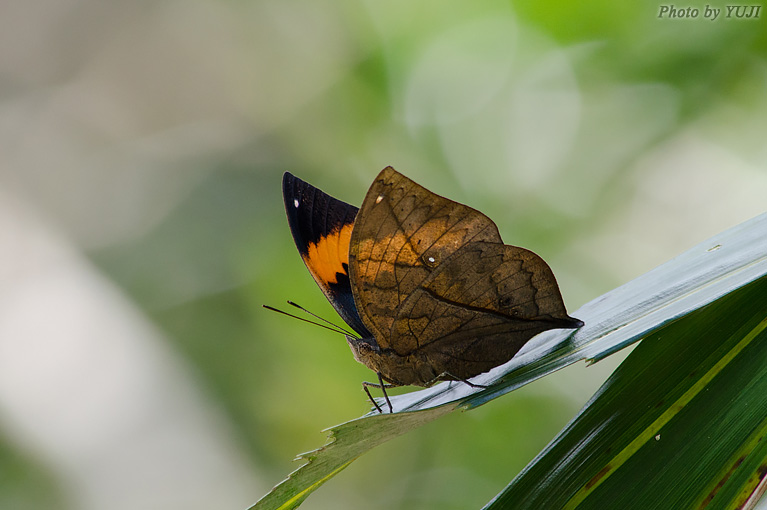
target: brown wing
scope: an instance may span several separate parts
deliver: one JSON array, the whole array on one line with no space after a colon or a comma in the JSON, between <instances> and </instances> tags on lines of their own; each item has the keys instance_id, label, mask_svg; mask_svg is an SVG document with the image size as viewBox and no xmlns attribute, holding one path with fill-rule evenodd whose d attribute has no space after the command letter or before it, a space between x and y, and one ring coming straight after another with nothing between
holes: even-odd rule
<instances>
[{"instance_id":1,"label":"brown wing","mask_svg":"<svg viewBox=\"0 0 767 510\"><path fill-rule=\"evenodd\" d=\"M363 323L375 336L381 348L390 348L391 331L401 305L430 275L438 267L461 247L472 241L487 241L500 243L501 239L495 224L483 214L469 207L432 193L389 167L380 173L371 186L356 217L350 243L349 272L355 301Z\"/></svg>"},{"instance_id":2,"label":"brown wing","mask_svg":"<svg viewBox=\"0 0 767 510\"><path fill-rule=\"evenodd\" d=\"M548 329L580 327L582 322L567 315L555 278L547 264L536 254L524 249L499 243L470 242L435 271L404 302L400 308L391 333L392 348L402 357L417 353L419 358L428 359L435 376L447 372L464 380L510 360L527 341L537 334Z\"/></svg>"}]
</instances>

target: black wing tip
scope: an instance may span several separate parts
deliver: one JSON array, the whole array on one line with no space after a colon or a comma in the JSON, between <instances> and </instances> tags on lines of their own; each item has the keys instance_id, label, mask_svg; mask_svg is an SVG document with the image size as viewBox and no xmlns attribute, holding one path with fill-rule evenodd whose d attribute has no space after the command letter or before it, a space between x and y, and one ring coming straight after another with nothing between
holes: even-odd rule
<instances>
[{"instance_id":1,"label":"black wing tip","mask_svg":"<svg viewBox=\"0 0 767 510\"><path fill-rule=\"evenodd\" d=\"M545 321L551 324L551 329L577 329L582 327L586 324L579 319L568 316L563 317L559 317L547 316Z\"/></svg>"},{"instance_id":2,"label":"black wing tip","mask_svg":"<svg viewBox=\"0 0 767 510\"><path fill-rule=\"evenodd\" d=\"M285 171L282 178L282 184L283 194L287 196L288 194L292 196L295 193L292 191L296 186L298 184L303 184L304 182L289 172Z\"/></svg>"},{"instance_id":3,"label":"black wing tip","mask_svg":"<svg viewBox=\"0 0 767 510\"><path fill-rule=\"evenodd\" d=\"M282 188L284 204L290 229L299 252L305 256L308 252L309 244L315 244L335 231L340 231L345 225L353 224L358 208L331 196L318 188L286 171L283 175Z\"/></svg>"},{"instance_id":4,"label":"black wing tip","mask_svg":"<svg viewBox=\"0 0 767 510\"><path fill-rule=\"evenodd\" d=\"M572 317L568 316L564 321L568 325L564 326L566 329L575 329L583 327L585 324L582 320Z\"/></svg>"},{"instance_id":5,"label":"black wing tip","mask_svg":"<svg viewBox=\"0 0 767 510\"><path fill-rule=\"evenodd\" d=\"M303 180L297 177L289 171L285 171L282 178L283 182L283 183L290 182L304 182Z\"/></svg>"},{"instance_id":6,"label":"black wing tip","mask_svg":"<svg viewBox=\"0 0 767 510\"><path fill-rule=\"evenodd\" d=\"M293 189L294 189L294 185L297 179L291 173L286 171L283 175L282 182L282 186L283 196L287 204L287 200L290 196L292 198L294 194Z\"/></svg>"},{"instance_id":7,"label":"black wing tip","mask_svg":"<svg viewBox=\"0 0 767 510\"><path fill-rule=\"evenodd\" d=\"M299 210L298 206L304 201L303 194L306 183L289 172L285 171L283 175L282 182L282 190L284 205L290 230L296 246L299 252L302 256L306 255L308 247L306 236L307 232L303 224L308 221L298 216L304 212Z\"/></svg>"}]
</instances>

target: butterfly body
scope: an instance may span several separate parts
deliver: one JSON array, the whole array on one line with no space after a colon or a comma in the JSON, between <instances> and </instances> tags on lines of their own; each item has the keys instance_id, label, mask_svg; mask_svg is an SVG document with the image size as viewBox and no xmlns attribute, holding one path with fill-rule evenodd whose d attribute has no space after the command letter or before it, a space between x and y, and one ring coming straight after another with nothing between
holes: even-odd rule
<instances>
[{"instance_id":1,"label":"butterfly body","mask_svg":"<svg viewBox=\"0 0 767 510\"><path fill-rule=\"evenodd\" d=\"M539 256L525 249L504 244L494 223L479 211L432 193L388 166L373 182L359 210L286 173L283 179L283 193L291 231L305 264L331 303L359 337L346 336L355 358L379 374L380 378L392 384L427 386L438 379L466 380L510 360L529 339L547 329L580 327L582 322L568 316L551 270Z\"/></svg>"}]
</instances>

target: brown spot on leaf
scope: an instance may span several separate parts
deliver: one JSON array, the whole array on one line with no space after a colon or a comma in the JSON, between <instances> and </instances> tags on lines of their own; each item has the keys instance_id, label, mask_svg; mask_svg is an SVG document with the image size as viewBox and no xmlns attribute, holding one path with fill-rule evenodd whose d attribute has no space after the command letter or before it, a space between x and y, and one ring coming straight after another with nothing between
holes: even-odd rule
<instances>
[{"instance_id":1,"label":"brown spot on leaf","mask_svg":"<svg viewBox=\"0 0 767 510\"><path fill-rule=\"evenodd\" d=\"M611 471L612 466L609 464L604 467L585 484L585 489L590 489L596 485L607 473Z\"/></svg>"},{"instance_id":2,"label":"brown spot on leaf","mask_svg":"<svg viewBox=\"0 0 767 510\"><path fill-rule=\"evenodd\" d=\"M722 477L711 491L701 503L698 508L699 510L705 508L714 498L718 492L726 483L733 473L742 463L745 459L745 456L740 456L731 467Z\"/></svg>"}]
</instances>

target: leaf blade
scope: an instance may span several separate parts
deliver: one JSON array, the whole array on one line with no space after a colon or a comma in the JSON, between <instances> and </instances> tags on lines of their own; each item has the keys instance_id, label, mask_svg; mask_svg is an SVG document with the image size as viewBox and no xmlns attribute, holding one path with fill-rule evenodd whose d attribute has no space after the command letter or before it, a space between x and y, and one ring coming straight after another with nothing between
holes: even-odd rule
<instances>
[{"instance_id":1,"label":"leaf blade","mask_svg":"<svg viewBox=\"0 0 767 510\"><path fill-rule=\"evenodd\" d=\"M299 456L297 460L308 461L295 471L252 506L249 510L287 510L295 508L312 492L328 480L344 469L362 454L380 444L436 419L454 410L456 406L443 406L416 413L412 412L391 414L381 414L360 418L329 428L329 440L326 445L316 450Z\"/></svg>"},{"instance_id":2,"label":"leaf blade","mask_svg":"<svg viewBox=\"0 0 767 510\"><path fill-rule=\"evenodd\" d=\"M764 477L767 453L764 447L767 385L767 329L767 276L651 335L636 348L571 423L485 509L492 510L513 504L515 508L636 508L695 508L707 503L707 508L728 508L738 501L745 501ZM743 416L743 409L751 409L750 415ZM702 339L700 332L711 332Z\"/></svg>"}]
</instances>

